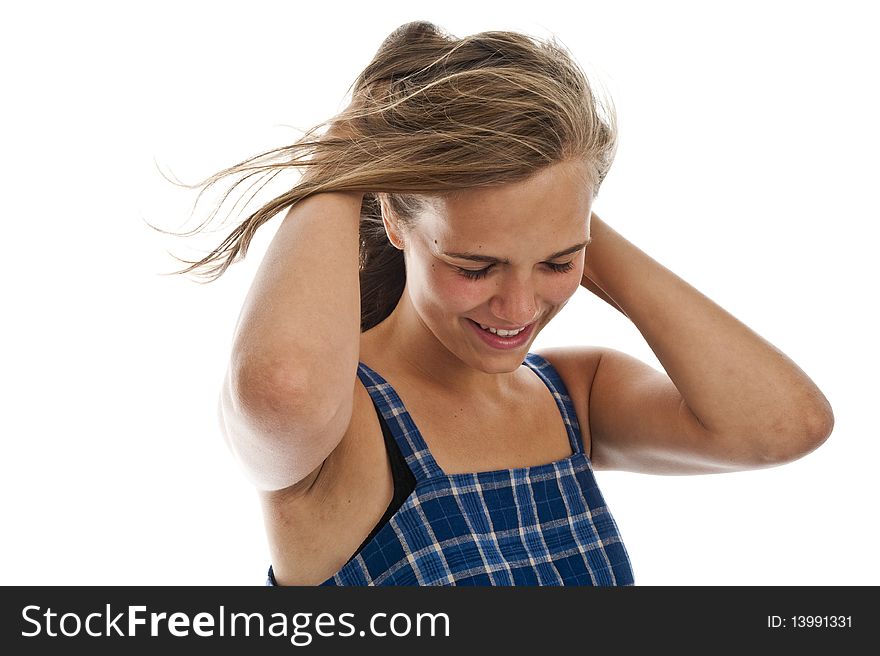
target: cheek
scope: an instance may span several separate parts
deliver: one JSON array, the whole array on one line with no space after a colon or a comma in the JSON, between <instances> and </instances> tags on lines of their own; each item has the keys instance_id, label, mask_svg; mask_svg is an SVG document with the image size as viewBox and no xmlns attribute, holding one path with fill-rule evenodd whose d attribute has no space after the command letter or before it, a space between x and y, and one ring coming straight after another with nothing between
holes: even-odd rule
<instances>
[{"instance_id":1,"label":"cheek","mask_svg":"<svg viewBox=\"0 0 880 656\"><path fill-rule=\"evenodd\" d=\"M486 300L485 295L485 286L471 281L439 264L432 263L425 270L425 283L421 287L420 295L425 305L434 307L443 313L461 313L469 311Z\"/></svg>"},{"instance_id":2,"label":"cheek","mask_svg":"<svg viewBox=\"0 0 880 656\"><path fill-rule=\"evenodd\" d=\"M580 287L583 275L585 263L584 257L582 254L575 262L575 266L573 270L564 274L559 275L555 283L551 286L554 304L562 304L568 301L577 291Z\"/></svg>"},{"instance_id":3,"label":"cheek","mask_svg":"<svg viewBox=\"0 0 880 656\"><path fill-rule=\"evenodd\" d=\"M434 282L434 287L437 291L438 296L442 297L445 308L450 312L467 311L480 304L486 300L486 285L479 282L471 281L453 272L443 271L438 266Z\"/></svg>"},{"instance_id":4,"label":"cheek","mask_svg":"<svg viewBox=\"0 0 880 656\"><path fill-rule=\"evenodd\" d=\"M583 270L582 266L576 266L574 270L563 274L549 275L545 277L541 289L541 293L545 301L552 305L563 305L575 294L580 286Z\"/></svg>"},{"instance_id":5,"label":"cheek","mask_svg":"<svg viewBox=\"0 0 880 656\"><path fill-rule=\"evenodd\" d=\"M576 291L578 287L577 283L573 284L567 280L554 283L549 283L543 287L542 294L543 299L549 306L560 306L565 304L572 296Z\"/></svg>"},{"instance_id":6,"label":"cheek","mask_svg":"<svg viewBox=\"0 0 880 656\"><path fill-rule=\"evenodd\" d=\"M571 272L563 277L566 278L557 287L556 292L560 301L558 302L565 302L577 291L580 286L582 277L580 273Z\"/></svg>"}]
</instances>

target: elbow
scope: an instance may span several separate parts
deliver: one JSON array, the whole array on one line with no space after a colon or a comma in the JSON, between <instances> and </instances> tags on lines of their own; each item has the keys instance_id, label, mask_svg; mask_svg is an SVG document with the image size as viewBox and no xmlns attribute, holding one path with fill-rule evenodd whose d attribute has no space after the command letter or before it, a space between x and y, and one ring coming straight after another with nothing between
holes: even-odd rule
<instances>
[{"instance_id":1,"label":"elbow","mask_svg":"<svg viewBox=\"0 0 880 656\"><path fill-rule=\"evenodd\" d=\"M805 420L803 431L806 436L807 448L803 455L812 452L820 446L829 438L833 431L835 419L831 405L825 396L817 390L815 400L807 406L803 413Z\"/></svg>"},{"instance_id":2,"label":"elbow","mask_svg":"<svg viewBox=\"0 0 880 656\"><path fill-rule=\"evenodd\" d=\"M825 402L811 412L805 430L807 445L807 449L802 453L805 455L813 451L826 442L831 435L833 431L835 421L833 411L830 405L823 395L822 400Z\"/></svg>"},{"instance_id":3,"label":"elbow","mask_svg":"<svg viewBox=\"0 0 880 656\"><path fill-rule=\"evenodd\" d=\"M329 408L330 397L319 394L315 386L309 383L306 375L283 368L254 367L250 368L243 367L229 377L232 393L243 413L250 416L283 418L285 422L294 422L298 425L308 426L332 416L338 408Z\"/></svg>"},{"instance_id":4,"label":"elbow","mask_svg":"<svg viewBox=\"0 0 880 656\"><path fill-rule=\"evenodd\" d=\"M799 419L786 421L787 429L783 430L778 423L769 432L771 439L763 445L761 460L769 466L789 463L804 457L817 449L828 440L834 429L834 416L830 405L823 396L820 403L815 403L800 409L795 416ZM798 427L792 431L792 426Z\"/></svg>"},{"instance_id":5,"label":"elbow","mask_svg":"<svg viewBox=\"0 0 880 656\"><path fill-rule=\"evenodd\" d=\"M824 442L832 433L835 421L833 410L829 402L825 396L819 393L819 400L815 405L811 415L812 421L811 426L814 433Z\"/></svg>"},{"instance_id":6,"label":"elbow","mask_svg":"<svg viewBox=\"0 0 880 656\"><path fill-rule=\"evenodd\" d=\"M273 491L288 488L314 472L338 443L338 426L347 425L345 410L350 417L350 408L338 407L330 413L312 401L303 400L311 396L303 383L287 376L245 375L237 376L231 368L223 386L218 410L220 423L227 445L251 482L260 490Z\"/></svg>"}]
</instances>

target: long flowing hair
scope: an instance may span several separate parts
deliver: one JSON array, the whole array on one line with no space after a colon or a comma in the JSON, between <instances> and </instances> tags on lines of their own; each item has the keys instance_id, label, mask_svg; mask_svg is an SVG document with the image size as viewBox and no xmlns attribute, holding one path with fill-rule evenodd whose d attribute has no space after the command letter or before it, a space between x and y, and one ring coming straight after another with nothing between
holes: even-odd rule
<instances>
[{"instance_id":1,"label":"long flowing hair","mask_svg":"<svg viewBox=\"0 0 880 656\"><path fill-rule=\"evenodd\" d=\"M411 225L428 198L450 196L467 189L495 186L525 180L549 165L575 159L587 164L594 198L615 157L618 136L616 111L609 96L602 103L573 57L554 37L546 40L511 31L486 31L459 39L426 20L402 24L383 41L373 58L350 87L351 101L345 110L308 130L292 144L261 153L216 173L196 185L179 185L204 190L231 176L242 175L225 196L252 177L265 185L279 172L293 168L303 170L297 184L251 213L214 250L197 262L176 259L190 265L174 274L194 273L210 282L221 276L230 265L244 257L258 227L312 194L333 191L364 192L360 218L359 276L362 332L376 325L392 312L402 293L406 278L403 253L389 243L382 221L382 202L404 227ZM219 205L199 229L215 216Z\"/></svg>"}]
</instances>

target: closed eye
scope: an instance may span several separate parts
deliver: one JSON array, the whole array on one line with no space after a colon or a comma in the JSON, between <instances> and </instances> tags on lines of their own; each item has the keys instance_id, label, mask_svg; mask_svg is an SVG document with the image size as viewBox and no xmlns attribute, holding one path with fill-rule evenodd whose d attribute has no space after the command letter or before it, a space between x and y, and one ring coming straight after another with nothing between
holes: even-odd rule
<instances>
[{"instance_id":1,"label":"closed eye","mask_svg":"<svg viewBox=\"0 0 880 656\"><path fill-rule=\"evenodd\" d=\"M461 275L470 280L478 280L486 277L495 264L492 264L482 269L476 270L465 269L460 267L456 267L459 271ZM561 264L551 263L547 262L545 263L551 271L558 273L566 273L571 271L574 267L574 263L571 261Z\"/></svg>"}]
</instances>

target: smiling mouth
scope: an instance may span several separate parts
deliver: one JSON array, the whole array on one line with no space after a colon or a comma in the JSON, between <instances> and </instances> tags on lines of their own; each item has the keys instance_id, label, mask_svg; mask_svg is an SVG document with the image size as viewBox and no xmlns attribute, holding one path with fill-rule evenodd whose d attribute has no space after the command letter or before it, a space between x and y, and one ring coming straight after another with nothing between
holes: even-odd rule
<instances>
[{"instance_id":1,"label":"smiling mouth","mask_svg":"<svg viewBox=\"0 0 880 656\"><path fill-rule=\"evenodd\" d=\"M503 337L512 337L518 334L527 328L529 324L528 325L513 329L499 329L477 322L473 322L478 324L481 329Z\"/></svg>"},{"instance_id":2,"label":"smiling mouth","mask_svg":"<svg viewBox=\"0 0 880 656\"><path fill-rule=\"evenodd\" d=\"M487 336L504 343L509 342L513 344L525 339L530 339L534 332L538 321L537 319L523 326L511 329L496 328L470 319L465 319L472 325L474 329Z\"/></svg>"}]
</instances>

